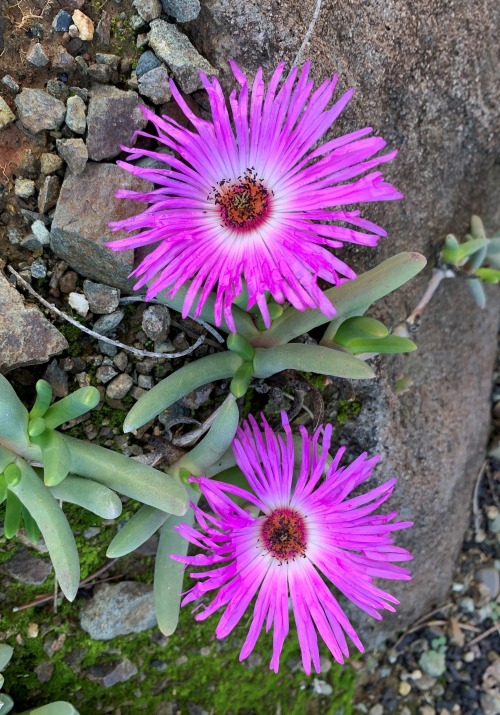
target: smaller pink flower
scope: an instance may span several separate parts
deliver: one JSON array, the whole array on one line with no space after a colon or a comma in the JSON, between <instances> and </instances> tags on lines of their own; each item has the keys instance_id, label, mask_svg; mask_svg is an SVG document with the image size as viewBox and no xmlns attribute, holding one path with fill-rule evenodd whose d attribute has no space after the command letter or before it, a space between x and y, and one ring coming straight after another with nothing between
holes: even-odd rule
<instances>
[{"instance_id":1,"label":"smaller pink flower","mask_svg":"<svg viewBox=\"0 0 500 715\"><path fill-rule=\"evenodd\" d=\"M248 481L253 493L231 485L202 477L190 479L198 484L213 513L208 513L193 505L197 521L203 532L185 524L178 526L178 532L206 554L173 558L195 567L212 567L208 570L189 573L198 582L185 594L182 605L198 600L210 591L217 591L215 598L194 617L202 621L221 608L225 609L216 628L217 638L223 638L233 630L255 598L249 631L240 654L241 661L252 652L264 623L267 630L273 629L273 654L270 667L278 672L280 654L289 629L290 602L296 624L304 669L310 675L312 665L320 673L318 633L338 662L342 663L349 654L346 635L362 653L363 647L354 629L332 592L331 584L365 612L380 620L380 610L394 611L398 600L375 584L375 579L410 580L409 571L393 563L413 559L409 552L395 545L390 533L412 526L410 522L396 522L397 512L378 514L374 513L390 496L397 482L394 478L362 494L350 496L371 474L378 457L368 459L365 453L345 467L338 466L346 448L340 448L331 462L327 463L332 431L331 424L318 428L312 437L301 427L302 447L300 472L294 475L294 444L286 413L281 413L285 438L275 434L263 416L261 429L251 415L239 430L232 445L238 465ZM234 502L230 495L241 497L255 506L251 513Z\"/></svg>"}]
</instances>

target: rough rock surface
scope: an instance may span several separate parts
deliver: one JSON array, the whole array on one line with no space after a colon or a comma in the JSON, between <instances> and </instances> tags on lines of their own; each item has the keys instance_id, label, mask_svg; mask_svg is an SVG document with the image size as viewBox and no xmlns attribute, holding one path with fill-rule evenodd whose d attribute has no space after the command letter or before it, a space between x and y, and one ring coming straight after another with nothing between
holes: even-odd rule
<instances>
[{"instance_id":1,"label":"rough rock surface","mask_svg":"<svg viewBox=\"0 0 500 715\"><path fill-rule=\"evenodd\" d=\"M166 14L174 17L177 22L188 22L195 19L200 14L200 4L199 0L162 0L163 9Z\"/></svg>"},{"instance_id":2,"label":"rough rock surface","mask_svg":"<svg viewBox=\"0 0 500 715\"><path fill-rule=\"evenodd\" d=\"M156 625L156 619L153 600L152 585L130 581L124 581L117 584L105 584L95 589L93 598L82 607L80 614L80 622L82 627L94 640L109 640L119 635L124 635L141 632Z\"/></svg>"},{"instance_id":3,"label":"rough rock surface","mask_svg":"<svg viewBox=\"0 0 500 715\"><path fill-rule=\"evenodd\" d=\"M389 237L376 249L342 250L341 257L365 270L400 250L419 250L431 260L427 270L375 310L393 327L417 305L429 278L437 240L450 231L465 235L471 213L481 214L491 232L500 227L500 210L498 206L500 114L500 88L494 67L498 65L496 30L500 22L499 4L418 0L412 3L392 3L370 0L360 13L356 2L323 3L314 31L299 60L310 59L315 82L339 72L339 92L356 85L356 95L331 132L332 137L370 124L385 137L390 148L399 148L398 158L383 171L407 196L404 201L365 207L362 214L386 227ZM390 583L390 590L401 600L397 617L386 617L378 632L381 638L399 625L408 624L443 600L451 578L454 561L466 526L472 490L483 458L489 423L488 399L498 323L498 292L492 291L484 312L475 307L463 283L445 280L425 314L417 337L418 351L405 358L383 359L381 379L363 389L355 385L350 396L359 395L363 408L356 422L349 421L344 438L357 451L382 452L384 459L377 472L379 480L395 475L400 479L391 505L416 524L398 539L415 554L413 582ZM253 74L261 65L267 78L281 59L292 65L311 21L314 4L293 0L204 0L199 17L189 25L189 35L200 52L220 71L225 88L236 86L226 60L233 57L242 69ZM400 374L410 378L413 383L406 393L395 393L395 380Z\"/></svg>"},{"instance_id":4,"label":"rough rock surface","mask_svg":"<svg viewBox=\"0 0 500 715\"><path fill-rule=\"evenodd\" d=\"M5 564L5 569L10 576L22 583L29 585L38 585L44 583L48 576L52 571L52 566L50 560L36 556L26 549L21 546L15 553Z\"/></svg>"},{"instance_id":5,"label":"rough rock surface","mask_svg":"<svg viewBox=\"0 0 500 715\"><path fill-rule=\"evenodd\" d=\"M84 276L96 281L122 289L130 289L134 282L127 278L133 267L133 251L113 252L104 246L105 242L125 237L124 231L112 232L108 226L109 222L127 218L140 210L141 206L134 202L115 199L114 195L118 188L140 191L147 191L151 189L151 183L133 176L114 165L88 163L84 171L77 176L67 174L64 180L51 229L51 246L55 253Z\"/></svg>"},{"instance_id":6,"label":"rough rock surface","mask_svg":"<svg viewBox=\"0 0 500 715\"><path fill-rule=\"evenodd\" d=\"M57 151L63 160L67 163L69 171L74 175L80 175L84 170L88 160L88 152L85 143L80 137L76 139L60 139L56 140Z\"/></svg>"},{"instance_id":7,"label":"rough rock surface","mask_svg":"<svg viewBox=\"0 0 500 715\"><path fill-rule=\"evenodd\" d=\"M57 130L61 125L65 116L65 107L63 103L46 92L36 89L26 88L15 98L15 102L18 112L19 118L23 126L31 132L35 134L44 130Z\"/></svg>"},{"instance_id":8,"label":"rough rock surface","mask_svg":"<svg viewBox=\"0 0 500 715\"><path fill-rule=\"evenodd\" d=\"M4 275L0 272L0 346L0 373L4 374L18 367L42 363L46 362L51 356L58 353L68 347L67 342L63 335L47 321L38 309L32 305L25 307L22 296L9 282Z\"/></svg>"},{"instance_id":9,"label":"rough rock surface","mask_svg":"<svg viewBox=\"0 0 500 715\"><path fill-rule=\"evenodd\" d=\"M144 127L147 121L139 107L139 99L137 93L133 91L123 91L110 86L102 86L95 85L92 90L88 111L87 120L88 133L87 146L90 160L99 161L117 156L121 152L120 145L130 142L133 132Z\"/></svg>"},{"instance_id":10,"label":"rough rock surface","mask_svg":"<svg viewBox=\"0 0 500 715\"><path fill-rule=\"evenodd\" d=\"M169 77L167 69L163 66L159 66L141 75L138 84L139 93L143 96L148 97L154 104L159 105L168 101L172 98L172 94L169 83Z\"/></svg>"}]
</instances>

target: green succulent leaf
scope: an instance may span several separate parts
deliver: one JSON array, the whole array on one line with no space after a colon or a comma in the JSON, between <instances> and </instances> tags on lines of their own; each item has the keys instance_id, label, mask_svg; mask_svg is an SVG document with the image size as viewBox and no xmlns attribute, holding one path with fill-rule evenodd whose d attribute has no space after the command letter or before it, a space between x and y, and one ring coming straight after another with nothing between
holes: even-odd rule
<instances>
[{"instance_id":1,"label":"green succulent leaf","mask_svg":"<svg viewBox=\"0 0 500 715\"><path fill-rule=\"evenodd\" d=\"M253 362L244 362L236 371L232 379L230 386L230 393L236 398L242 397L246 392L254 373L254 367Z\"/></svg>"},{"instance_id":2,"label":"green succulent leaf","mask_svg":"<svg viewBox=\"0 0 500 715\"><path fill-rule=\"evenodd\" d=\"M210 355L185 365L163 380L141 397L128 413L124 423L124 432L130 432L140 427L155 417L185 395L203 385L213 381L232 377L242 362L242 358L234 353L228 351Z\"/></svg>"},{"instance_id":3,"label":"green succulent leaf","mask_svg":"<svg viewBox=\"0 0 500 715\"><path fill-rule=\"evenodd\" d=\"M51 487L50 490L55 498L67 502L77 505L105 519L114 519L121 515L122 509L122 502L116 493L107 487L91 480L69 474L64 480L56 486Z\"/></svg>"},{"instance_id":4,"label":"green succulent leaf","mask_svg":"<svg viewBox=\"0 0 500 715\"><path fill-rule=\"evenodd\" d=\"M494 284L498 284L500 281L500 271L492 268L479 268L475 273L476 276L486 283Z\"/></svg>"},{"instance_id":5,"label":"green succulent leaf","mask_svg":"<svg viewBox=\"0 0 500 715\"><path fill-rule=\"evenodd\" d=\"M263 378L269 377L285 369L293 369L301 371L305 371L351 379L370 379L375 376L374 372L367 364L348 353L333 349L314 345L307 345L294 343L267 349L257 349L254 361L254 373L256 377Z\"/></svg>"},{"instance_id":6,"label":"green succulent leaf","mask_svg":"<svg viewBox=\"0 0 500 715\"><path fill-rule=\"evenodd\" d=\"M53 430L46 430L41 436L32 438L33 443L40 447L44 468L44 481L45 485L51 487L56 485L63 481L69 472L71 464L71 456L67 445L62 435Z\"/></svg>"},{"instance_id":7,"label":"green succulent leaf","mask_svg":"<svg viewBox=\"0 0 500 715\"><path fill-rule=\"evenodd\" d=\"M10 645L6 644L0 644L0 671L4 670L7 665L10 661L12 657L13 653L13 649Z\"/></svg>"},{"instance_id":8,"label":"green succulent leaf","mask_svg":"<svg viewBox=\"0 0 500 715\"><path fill-rule=\"evenodd\" d=\"M479 251L481 251L487 247L489 242L490 241L486 238L482 239L472 239L464 243L459 245L456 255L456 260L454 265L461 265L466 259Z\"/></svg>"},{"instance_id":9,"label":"green succulent leaf","mask_svg":"<svg viewBox=\"0 0 500 715\"><path fill-rule=\"evenodd\" d=\"M155 564L154 583L154 600L158 625L162 633L168 636L174 633L178 622L183 579L185 568L184 564L170 558L171 554L182 556L187 554L189 542L174 530L174 527L181 523L192 525L194 521L194 511L190 508L183 518L171 517L161 528L159 541ZM190 499L196 504L200 495L189 488Z\"/></svg>"},{"instance_id":10,"label":"green succulent leaf","mask_svg":"<svg viewBox=\"0 0 500 715\"><path fill-rule=\"evenodd\" d=\"M4 476L7 486L10 487L16 486L21 480L21 471L16 463L12 463L7 466L4 471Z\"/></svg>"},{"instance_id":11,"label":"green succulent leaf","mask_svg":"<svg viewBox=\"0 0 500 715\"><path fill-rule=\"evenodd\" d=\"M185 487L181 482L168 475L118 453L90 443L86 443L66 435L62 435L71 453L71 473L88 478L105 486L114 491L155 507L170 514L183 515L188 507L188 500Z\"/></svg>"},{"instance_id":12,"label":"green succulent leaf","mask_svg":"<svg viewBox=\"0 0 500 715\"><path fill-rule=\"evenodd\" d=\"M251 362L255 353L255 349L253 347L246 339L239 335L235 334L230 334L227 339L227 345L229 350L235 353L240 356L243 360Z\"/></svg>"},{"instance_id":13,"label":"green succulent leaf","mask_svg":"<svg viewBox=\"0 0 500 715\"><path fill-rule=\"evenodd\" d=\"M0 475L0 504L1 504L5 501L7 494L8 488L7 483L3 475Z\"/></svg>"},{"instance_id":14,"label":"green succulent leaf","mask_svg":"<svg viewBox=\"0 0 500 715\"><path fill-rule=\"evenodd\" d=\"M486 234L482 220L478 215L472 215L470 224L472 237L475 239L482 239L486 238Z\"/></svg>"},{"instance_id":15,"label":"green succulent leaf","mask_svg":"<svg viewBox=\"0 0 500 715\"><path fill-rule=\"evenodd\" d=\"M456 265L458 257L458 250L460 245L457 239L452 233L446 236L443 248L441 252L441 258L443 262L453 265Z\"/></svg>"},{"instance_id":16,"label":"green succulent leaf","mask_svg":"<svg viewBox=\"0 0 500 715\"><path fill-rule=\"evenodd\" d=\"M69 703L65 701L57 701L52 703L26 711L20 715L79 715L79 712Z\"/></svg>"},{"instance_id":17,"label":"green succulent leaf","mask_svg":"<svg viewBox=\"0 0 500 715\"><path fill-rule=\"evenodd\" d=\"M477 306L482 309L486 306L486 297L483 285L480 279L477 279L472 279L466 281L467 286Z\"/></svg>"},{"instance_id":18,"label":"green succulent leaf","mask_svg":"<svg viewBox=\"0 0 500 715\"><path fill-rule=\"evenodd\" d=\"M35 388L37 395L35 402L29 414L31 420L41 417L43 417L50 405L52 400L52 388L48 382L42 379L37 381Z\"/></svg>"},{"instance_id":19,"label":"green succulent leaf","mask_svg":"<svg viewBox=\"0 0 500 715\"><path fill-rule=\"evenodd\" d=\"M27 448L29 447L29 442L27 434L28 422L28 412L17 396L13 388L4 376L0 375L0 404L2 407L0 411L0 443L5 447L11 447L16 450Z\"/></svg>"},{"instance_id":20,"label":"green succulent leaf","mask_svg":"<svg viewBox=\"0 0 500 715\"><path fill-rule=\"evenodd\" d=\"M496 255L500 253L500 238L493 238L489 240L489 241L487 249L487 255L489 256Z\"/></svg>"},{"instance_id":21,"label":"green succulent leaf","mask_svg":"<svg viewBox=\"0 0 500 715\"><path fill-rule=\"evenodd\" d=\"M125 555L135 550L149 539L165 522L169 518L168 514L151 506L142 506L118 532L109 545L106 555L110 558L117 558Z\"/></svg>"},{"instance_id":22,"label":"green succulent leaf","mask_svg":"<svg viewBox=\"0 0 500 715\"><path fill-rule=\"evenodd\" d=\"M47 428L47 425L45 421L42 417L37 417L30 419L28 426L28 433L31 438L40 436Z\"/></svg>"},{"instance_id":23,"label":"green succulent leaf","mask_svg":"<svg viewBox=\"0 0 500 715\"><path fill-rule=\"evenodd\" d=\"M364 316L354 317L349 318L342 323L335 334L335 343L343 346L349 348L350 342L355 339L366 339L383 338L388 335L389 331L381 322Z\"/></svg>"},{"instance_id":24,"label":"green succulent leaf","mask_svg":"<svg viewBox=\"0 0 500 715\"><path fill-rule=\"evenodd\" d=\"M24 524L28 537L33 544L38 543L40 536L40 531L36 522L31 515L24 505L21 505L21 511Z\"/></svg>"},{"instance_id":25,"label":"green succulent leaf","mask_svg":"<svg viewBox=\"0 0 500 715\"><path fill-rule=\"evenodd\" d=\"M13 492L9 489L7 492L6 507L4 521L4 534L7 539L13 538L17 533L20 526L21 514L21 502Z\"/></svg>"},{"instance_id":26,"label":"green succulent leaf","mask_svg":"<svg viewBox=\"0 0 500 715\"><path fill-rule=\"evenodd\" d=\"M8 695L4 693L0 693L0 709L1 715L7 715L13 709L14 705L13 701Z\"/></svg>"},{"instance_id":27,"label":"green succulent leaf","mask_svg":"<svg viewBox=\"0 0 500 715\"><path fill-rule=\"evenodd\" d=\"M71 601L75 598L79 585L80 571L78 554L74 537L68 522L56 499L31 467L23 459L16 460L22 472L22 478L19 484L11 489L36 521L46 543L60 587L67 599Z\"/></svg>"},{"instance_id":28,"label":"green succulent leaf","mask_svg":"<svg viewBox=\"0 0 500 715\"><path fill-rule=\"evenodd\" d=\"M15 461L16 455L9 450L6 449L0 445L0 474L4 474L3 473L7 465Z\"/></svg>"},{"instance_id":29,"label":"green succulent leaf","mask_svg":"<svg viewBox=\"0 0 500 715\"><path fill-rule=\"evenodd\" d=\"M410 339L397 336L388 335L383 338L370 340L361 338L353 339L349 342L348 348L354 355L359 354L371 353L382 354L396 354L412 352L418 348Z\"/></svg>"},{"instance_id":30,"label":"green succulent leaf","mask_svg":"<svg viewBox=\"0 0 500 715\"><path fill-rule=\"evenodd\" d=\"M45 413L44 418L49 429L54 429L66 422L81 416L92 409L99 403L100 397L100 393L95 387L87 386L79 389L50 406Z\"/></svg>"}]
</instances>

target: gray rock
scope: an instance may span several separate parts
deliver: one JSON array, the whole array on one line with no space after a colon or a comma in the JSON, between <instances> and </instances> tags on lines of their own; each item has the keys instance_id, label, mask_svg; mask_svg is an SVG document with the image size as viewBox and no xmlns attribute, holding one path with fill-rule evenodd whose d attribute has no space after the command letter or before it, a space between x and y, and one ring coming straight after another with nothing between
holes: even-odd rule
<instances>
[{"instance_id":1,"label":"gray rock","mask_svg":"<svg viewBox=\"0 0 500 715\"><path fill-rule=\"evenodd\" d=\"M26 200L35 194L35 182L31 180L27 179L16 179L15 182L14 191L15 195Z\"/></svg>"},{"instance_id":2,"label":"gray rock","mask_svg":"<svg viewBox=\"0 0 500 715\"><path fill-rule=\"evenodd\" d=\"M116 370L110 365L102 365L96 369L96 379L98 383L105 384L111 380L118 374Z\"/></svg>"},{"instance_id":3,"label":"gray rock","mask_svg":"<svg viewBox=\"0 0 500 715\"><path fill-rule=\"evenodd\" d=\"M137 35L136 42L136 46L139 50L140 49L144 47L148 44L148 33L141 33Z\"/></svg>"},{"instance_id":4,"label":"gray rock","mask_svg":"<svg viewBox=\"0 0 500 715\"><path fill-rule=\"evenodd\" d=\"M43 376L46 381L51 385L54 395L60 398L68 395L68 379L67 372L60 367L57 359L53 359L49 364Z\"/></svg>"},{"instance_id":5,"label":"gray rock","mask_svg":"<svg viewBox=\"0 0 500 715\"><path fill-rule=\"evenodd\" d=\"M37 237L33 234L29 234L27 237L22 240L20 244L23 249L28 250L32 252L38 252L44 249L43 248L42 244Z\"/></svg>"},{"instance_id":6,"label":"gray rock","mask_svg":"<svg viewBox=\"0 0 500 715\"><path fill-rule=\"evenodd\" d=\"M46 175L54 173L59 170L63 166L63 162L61 158L55 154L49 153L42 153L40 157L40 170L42 174Z\"/></svg>"},{"instance_id":7,"label":"gray rock","mask_svg":"<svg viewBox=\"0 0 500 715\"><path fill-rule=\"evenodd\" d=\"M70 129L77 134L84 134L86 127L86 109L85 102L78 96L70 96L67 101L66 106L66 111L65 122L69 129Z\"/></svg>"},{"instance_id":8,"label":"gray rock","mask_svg":"<svg viewBox=\"0 0 500 715\"><path fill-rule=\"evenodd\" d=\"M155 53L171 70L182 91L189 94L202 87L198 73L200 69L210 76L219 73L197 51L186 36L179 31L175 25L161 20L153 20L151 24L151 30L149 34L149 43Z\"/></svg>"},{"instance_id":9,"label":"gray rock","mask_svg":"<svg viewBox=\"0 0 500 715\"><path fill-rule=\"evenodd\" d=\"M161 66L161 62L152 51L148 50L141 55L137 63L135 70L137 78L141 78L145 74L156 68Z\"/></svg>"},{"instance_id":10,"label":"gray rock","mask_svg":"<svg viewBox=\"0 0 500 715\"><path fill-rule=\"evenodd\" d=\"M112 74L112 70L110 66L102 64L93 63L88 66L88 74L93 81L105 85L111 80Z\"/></svg>"},{"instance_id":11,"label":"gray rock","mask_svg":"<svg viewBox=\"0 0 500 715\"><path fill-rule=\"evenodd\" d=\"M87 280L83 282L83 291L89 303L90 309L92 312L100 315L112 313L118 307L120 298L120 292L118 289L102 284Z\"/></svg>"},{"instance_id":12,"label":"gray rock","mask_svg":"<svg viewBox=\"0 0 500 715\"><path fill-rule=\"evenodd\" d=\"M65 103L69 95L69 91L65 83L59 80L55 79L49 79L46 84L46 91L52 96L64 103Z\"/></svg>"},{"instance_id":13,"label":"gray rock","mask_svg":"<svg viewBox=\"0 0 500 715\"><path fill-rule=\"evenodd\" d=\"M211 393L214 387L213 383L208 383L208 384L194 390L183 397L180 401L182 405L192 410L196 409L207 403L210 398Z\"/></svg>"},{"instance_id":14,"label":"gray rock","mask_svg":"<svg viewBox=\"0 0 500 715\"><path fill-rule=\"evenodd\" d=\"M15 115L10 108L1 95L0 98L0 129L2 129L15 120Z\"/></svg>"},{"instance_id":15,"label":"gray rock","mask_svg":"<svg viewBox=\"0 0 500 715\"><path fill-rule=\"evenodd\" d=\"M41 220L37 220L32 224L31 229L33 233L36 237L41 245L48 245L50 242L50 234L45 225Z\"/></svg>"},{"instance_id":16,"label":"gray rock","mask_svg":"<svg viewBox=\"0 0 500 715\"><path fill-rule=\"evenodd\" d=\"M129 659L125 658L119 661L111 661L107 663L94 665L87 669L84 674L91 681L108 688L119 683L127 681L138 673L138 669Z\"/></svg>"},{"instance_id":17,"label":"gray rock","mask_svg":"<svg viewBox=\"0 0 500 715\"><path fill-rule=\"evenodd\" d=\"M104 355L111 357L113 357L116 355L118 350L117 347L113 345L100 340L98 342L99 352Z\"/></svg>"},{"instance_id":18,"label":"gray rock","mask_svg":"<svg viewBox=\"0 0 500 715\"><path fill-rule=\"evenodd\" d=\"M76 177L70 174L65 177L52 225L51 236L51 246L53 251L82 275L95 281L109 284L122 289L130 289L134 281L127 278L133 267L133 251L113 252L103 244L126 235L123 231L112 232L108 225L109 222L123 219L135 214L139 209L135 202L114 199L115 192L119 188L141 191L151 190L151 183L133 176L112 164L93 164L89 162L83 173Z\"/></svg>"},{"instance_id":19,"label":"gray rock","mask_svg":"<svg viewBox=\"0 0 500 715\"><path fill-rule=\"evenodd\" d=\"M42 215L55 206L58 200L61 185L58 177L54 176L46 176L38 197L38 210Z\"/></svg>"},{"instance_id":20,"label":"gray rock","mask_svg":"<svg viewBox=\"0 0 500 715\"><path fill-rule=\"evenodd\" d=\"M129 24L132 30L137 31L144 27L145 27L146 23L144 22L143 18L138 15L132 15L129 19Z\"/></svg>"},{"instance_id":21,"label":"gray rock","mask_svg":"<svg viewBox=\"0 0 500 715\"><path fill-rule=\"evenodd\" d=\"M103 11L100 19L96 28L96 33L99 38L104 45L108 45L110 41L111 17L110 13Z\"/></svg>"},{"instance_id":22,"label":"gray rock","mask_svg":"<svg viewBox=\"0 0 500 715\"><path fill-rule=\"evenodd\" d=\"M47 578L52 571L52 566L50 560L42 558L31 553L28 549L21 547L15 553L5 564L5 568L7 572L11 577L20 582L29 585L38 585L44 583Z\"/></svg>"},{"instance_id":23,"label":"gray rock","mask_svg":"<svg viewBox=\"0 0 500 715\"><path fill-rule=\"evenodd\" d=\"M421 654L419 661L419 665L424 672L434 677L440 677L446 670L445 653L438 651L430 650Z\"/></svg>"},{"instance_id":24,"label":"gray rock","mask_svg":"<svg viewBox=\"0 0 500 715\"><path fill-rule=\"evenodd\" d=\"M106 396L111 399L121 399L126 396L133 386L133 380L131 376L127 374L120 374L109 383L106 389Z\"/></svg>"},{"instance_id":25,"label":"gray rock","mask_svg":"<svg viewBox=\"0 0 500 715\"><path fill-rule=\"evenodd\" d=\"M149 98L154 104L159 105L171 100L172 94L169 83L169 77L167 69L162 65L151 70L141 76L138 82L138 90L141 95Z\"/></svg>"},{"instance_id":26,"label":"gray rock","mask_svg":"<svg viewBox=\"0 0 500 715\"><path fill-rule=\"evenodd\" d=\"M37 279L41 279L46 277L47 273L47 267L45 261L40 258L36 258L32 263L30 267L30 271L33 278Z\"/></svg>"},{"instance_id":27,"label":"gray rock","mask_svg":"<svg viewBox=\"0 0 500 715\"><path fill-rule=\"evenodd\" d=\"M46 92L37 89L25 88L21 92L15 99L19 119L24 127L34 134L38 133L45 130L58 130L64 120L65 112L65 107L63 103Z\"/></svg>"},{"instance_id":28,"label":"gray rock","mask_svg":"<svg viewBox=\"0 0 500 715\"><path fill-rule=\"evenodd\" d=\"M117 368L119 370L122 372L127 368L128 362L128 358L126 353L124 352L119 352L113 359L113 363Z\"/></svg>"},{"instance_id":29,"label":"gray rock","mask_svg":"<svg viewBox=\"0 0 500 715\"><path fill-rule=\"evenodd\" d=\"M93 326L93 330L101 335L107 336L112 333L118 326L122 320L124 316L124 310L119 310L107 315L103 315L95 322Z\"/></svg>"},{"instance_id":30,"label":"gray rock","mask_svg":"<svg viewBox=\"0 0 500 715\"><path fill-rule=\"evenodd\" d=\"M86 103L88 102L89 96L89 91L87 88L81 87L72 86L69 88L70 94L70 96L76 96L80 97L80 99Z\"/></svg>"},{"instance_id":31,"label":"gray rock","mask_svg":"<svg viewBox=\"0 0 500 715\"><path fill-rule=\"evenodd\" d=\"M57 150L62 159L67 163L69 171L74 175L80 175L84 170L88 160L88 151L83 139L78 138L76 139L58 139L56 142Z\"/></svg>"},{"instance_id":32,"label":"gray rock","mask_svg":"<svg viewBox=\"0 0 500 715\"><path fill-rule=\"evenodd\" d=\"M140 388L147 390L151 389L154 385L154 380L152 376L150 375L140 375L142 374L138 375L137 383Z\"/></svg>"},{"instance_id":33,"label":"gray rock","mask_svg":"<svg viewBox=\"0 0 500 715\"><path fill-rule=\"evenodd\" d=\"M70 14L64 10L60 10L56 15L52 23L52 28L58 32L68 32L70 25L74 23Z\"/></svg>"},{"instance_id":34,"label":"gray rock","mask_svg":"<svg viewBox=\"0 0 500 715\"><path fill-rule=\"evenodd\" d=\"M20 229L16 227L10 226L7 229L7 237L9 241L12 245L19 245L25 236L24 232Z\"/></svg>"},{"instance_id":35,"label":"gray rock","mask_svg":"<svg viewBox=\"0 0 500 715\"><path fill-rule=\"evenodd\" d=\"M26 60L31 64L37 67L42 67L46 66L50 62L42 47L40 43L36 43L35 45L30 48L26 55Z\"/></svg>"},{"instance_id":36,"label":"gray rock","mask_svg":"<svg viewBox=\"0 0 500 715\"><path fill-rule=\"evenodd\" d=\"M155 626L156 620L153 597L153 590L151 585L132 581L123 581L116 584L105 584L95 588L92 600L84 604L80 612L80 625L94 640L109 640L117 636L141 632Z\"/></svg>"},{"instance_id":37,"label":"gray rock","mask_svg":"<svg viewBox=\"0 0 500 715\"><path fill-rule=\"evenodd\" d=\"M18 367L27 366L46 362L51 356L60 352L68 347L67 341L61 333L46 320L37 307L33 305L24 306L22 297L0 272L0 304L3 308L0 312L0 344L3 348L0 352L0 373L4 374Z\"/></svg>"},{"instance_id":38,"label":"gray rock","mask_svg":"<svg viewBox=\"0 0 500 715\"><path fill-rule=\"evenodd\" d=\"M64 46L60 45L56 49L53 55L52 60L52 69L59 72L68 72L76 69L77 65L76 59L68 52Z\"/></svg>"},{"instance_id":39,"label":"gray rock","mask_svg":"<svg viewBox=\"0 0 500 715\"><path fill-rule=\"evenodd\" d=\"M200 4L199 0L162 0L163 9L166 14L174 17L177 22L188 22L196 19L200 12Z\"/></svg>"},{"instance_id":40,"label":"gray rock","mask_svg":"<svg viewBox=\"0 0 500 715\"><path fill-rule=\"evenodd\" d=\"M133 4L141 18L148 23L155 19L159 18L161 14L162 6L160 0L133 0Z\"/></svg>"},{"instance_id":41,"label":"gray rock","mask_svg":"<svg viewBox=\"0 0 500 715\"><path fill-rule=\"evenodd\" d=\"M106 53L96 53L95 60L97 64L103 64L110 67L113 71L117 71L119 66L120 58L118 55Z\"/></svg>"},{"instance_id":42,"label":"gray rock","mask_svg":"<svg viewBox=\"0 0 500 715\"><path fill-rule=\"evenodd\" d=\"M49 661L43 661L34 667L34 671L40 683L44 684L50 681L53 675L55 668L55 664Z\"/></svg>"},{"instance_id":43,"label":"gray rock","mask_svg":"<svg viewBox=\"0 0 500 715\"><path fill-rule=\"evenodd\" d=\"M87 119L88 132L87 143L90 159L94 161L115 157L121 152L120 145L129 143L133 132L144 127L146 123L146 119L140 109L138 94L132 91L123 91L112 87L102 86L96 86L92 90Z\"/></svg>"},{"instance_id":44,"label":"gray rock","mask_svg":"<svg viewBox=\"0 0 500 715\"><path fill-rule=\"evenodd\" d=\"M492 565L490 566L486 566L478 570L475 575L475 580L486 586L490 594L491 600L495 600L500 592L500 572Z\"/></svg>"},{"instance_id":45,"label":"gray rock","mask_svg":"<svg viewBox=\"0 0 500 715\"><path fill-rule=\"evenodd\" d=\"M19 86L11 76L7 74L2 79L2 83L12 91L15 93L18 93L20 88Z\"/></svg>"}]
</instances>

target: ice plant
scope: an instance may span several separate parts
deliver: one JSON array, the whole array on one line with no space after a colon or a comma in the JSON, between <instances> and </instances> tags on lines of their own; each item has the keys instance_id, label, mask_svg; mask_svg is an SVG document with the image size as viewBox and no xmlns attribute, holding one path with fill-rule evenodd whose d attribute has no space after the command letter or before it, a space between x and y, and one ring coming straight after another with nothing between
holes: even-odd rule
<instances>
[{"instance_id":1,"label":"ice plant","mask_svg":"<svg viewBox=\"0 0 500 715\"><path fill-rule=\"evenodd\" d=\"M386 142L367 127L317 145L350 100L354 90L350 89L328 109L335 91L337 76L327 79L315 90L307 62L300 72L295 66L281 83L285 64L279 63L266 89L260 68L252 85L234 62L229 63L241 90L230 93L228 108L219 80L200 75L211 105L212 122L195 116L171 81L172 95L193 126L188 130L168 116L160 117L146 107L142 110L156 129L157 137L141 131L135 133L163 144L163 151L123 147L132 162L147 156L160 162L164 168L148 168L121 161L117 163L131 173L153 182L159 187L144 193L120 190L116 196L151 204L142 213L110 225L116 230L140 232L107 245L115 251L155 245L132 274L137 277L136 290L149 283L148 300L164 290L173 297L181 286L191 281L182 305L184 318L194 305L195 318L199 315L211 291L215 289L215 323L223 321L236 333L230 305L245 289L248 293L247 310L257 305L268 328L271 320L266 300L269 294L279 303L287 301L298 309L319 308L328 318L336 315L334 306L317 285L318 277L337 285L357 275L329 249L339 249L345 242L373 246L386 231L361 217L359 210L347 211L346 206L368 202L399 199L403 196L373 168L394 158L396 151L379 155Z\"/></svg>"},{"instance_id":2,"label":"ice plant","mask_svg":"<svg viewBox=\"0 0 500 715\"><path fill-rule=\"evenodd\" d=\"M328 454L332 431L331 425L320 427L311 438L301 426L302 448L298 473L294 475L294 443L287 417L282 413L284 439L273 432L263 417L261 429L251 415L239 430L233 444L235 459L254 493L235 486L203 477L191 479L198 484L214 515L192 504L201 532L185 523L176 528L186 539L208 553L189 556L173 557L193 567L207 566L213 569L189 573L197 582L184 596L183 605L197 600L213 589L218 592L213 601L195 616L197 620L205 619L219 609L226 607L216 629L216 637L223 638L233 630L255 597L251 624L240 654L240 661L252 652L266 618L266 630L273 628L273 654L270 667L278 672L281 649L289 629L289 596L296 624L305 673L310 674L312 664L318 673L320 669L317 631L339 663L348 653L346 634L361 652L363 646L331 589L330 583L355 604L376 619L381 619L379 609L393 610L398 600L373 583L375 578L410 579L410 573L392 562L411 560L409 552L394 545L391 532L409 527L412 523L394 521L398 513L376 514L378 507L386 501L395 487L395 478L356 497L350 494L370 476L378 457L368 458L365 453L344 468L339 465L346 448L341 448L332 460ZM233 495L253 505L251 512L234 502Z\"/></svg>"}]
</instances>

